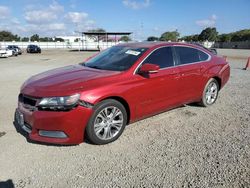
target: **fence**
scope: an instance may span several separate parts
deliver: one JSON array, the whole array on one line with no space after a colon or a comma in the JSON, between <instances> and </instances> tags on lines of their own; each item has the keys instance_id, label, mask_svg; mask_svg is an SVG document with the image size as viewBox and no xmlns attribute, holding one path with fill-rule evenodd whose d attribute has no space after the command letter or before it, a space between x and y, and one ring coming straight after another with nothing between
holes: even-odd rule
<instances>
[{"instance_id":1,"label":"fence","mask_svg":"<svg viewBox=\"0 0 250 188\"><path fill-rule=\"evenodd\" d=\"M215 48L229 48L234 49L232 48L237 49L250 49L250 41L244 41L240 42L216 42L214 45Z\"/></svg>"},{"instance_id":2,"label":"fence","mask_svg":"<svg viewBox=\"0 0 250 188\"><path fill-rule=\"evenodd\" d=\"M4 42L0 42L0 50L1 48L5 48L9 45L16 45L23 49L27 48L27 46L31 44L38 45L40 48L45 49L71 49L88 50L92 50L105 49L109 47L113 46L121 42L104 42L100 41L99 43L97 42L91 42L85 41L81 42L14 42L16 41L10 42L5 41L7 42L2 41Z\"/></svg>"},{"instance_id":3,"label":"fence","mask_svg":"<svg viewBox=\"0 0 250 188\"><path fill-rule=\"evenodd\" d=\"M43 49L71 49L88 50L92 50L105 49L109 47L110 47L122 42L104 42L100 41L99 43L97 42L79 41L81 42L16 42L12 41L14 42L0 42L0 49L5 48L9 45L16 45L24 49L30 44L34 44L39 46ZM231 48L246 49L250 49L250 41L236 42L215 42L217 43L207 41L203 43L204 46L210 48L210 47L221 48Z\"/></svg>"}]
</instances>

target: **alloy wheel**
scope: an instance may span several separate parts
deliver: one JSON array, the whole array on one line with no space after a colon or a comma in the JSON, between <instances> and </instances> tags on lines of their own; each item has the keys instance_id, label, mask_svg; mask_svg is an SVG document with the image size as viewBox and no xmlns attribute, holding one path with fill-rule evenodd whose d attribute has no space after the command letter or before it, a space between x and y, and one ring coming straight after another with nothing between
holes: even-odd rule
<instances>
[{"instance_id":1,"label":"alloy wheel","mask_svg":"<svg viewBox=\"0 0 250 188\"><path fill-rule=\"evenodd\" d=\"M101 110L96 117L94 123L94 131L97 137L102 140L109 140L115 137L120 131L123 125L124 121L124 119L122 111L118 108L114 106L108 106Z\"/></svg>"},{"instance_id":2,"label":"alloy wheel","mask_svg":"<svg viewBox=\"0 0 250 188\"><path fill-rule=\"evenodd\" d=\"M216 83L214 82L210 82L208 86L207 87L205 96L206 98L206 103L209 104L209 105L214 103L217 97L218 93L218 87Z\"/></svg>"}]
</instances>

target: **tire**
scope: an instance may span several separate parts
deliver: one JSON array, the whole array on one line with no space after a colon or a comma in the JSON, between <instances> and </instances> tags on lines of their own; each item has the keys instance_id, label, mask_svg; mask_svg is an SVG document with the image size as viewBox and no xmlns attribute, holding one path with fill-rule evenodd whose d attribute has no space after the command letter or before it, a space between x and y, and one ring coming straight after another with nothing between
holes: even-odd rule
<instances>
[{"instance_id":1,"label":"tire","mask_svg":"<svg viewBox=\"0 0 250 188\"><path fill-rule=\"evenodd\" d=\"M219 85L216 79L212 78L210 79L209 79L203 91L202 99L201 100L200 105L204 107L207 107L212 105L216 102L219 92Z\"/></svg>"},{"instance_id":2,"label":"tire","mask_svg":"<svg viewBox=\"0 0 250 188\"><path fill-rule=\"evenodd\" d=\"M87 138L90 142L94 144L99 145L107 144L114 141L119 138L122 133L123 132L127 122L127 114L126 110L123 105L119 102L115 100L111 99L107 99L107 100L102 101L95 106L94 107L94 112L91 117L87 125L86 130L86 134ZM114 114L115 112L115 116L111 116Z\"/></svg>"}]
</instances>

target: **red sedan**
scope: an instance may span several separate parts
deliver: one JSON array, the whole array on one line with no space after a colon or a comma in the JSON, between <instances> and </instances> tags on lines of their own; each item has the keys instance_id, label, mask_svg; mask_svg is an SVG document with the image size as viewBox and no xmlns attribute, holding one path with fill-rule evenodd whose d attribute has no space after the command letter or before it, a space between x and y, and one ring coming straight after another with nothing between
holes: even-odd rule
<instances>
[{"instance_id":1,"label":"red sedan","mask_svg":"<svg viewBox=\"0 0 250 188\"><path fill-rule=\"evenodd\" d=\"M110 48L104 51L81 64L68 66L45 72L32 77L25 82L21 88L18 105L15 115L16 122L22 129L29 133L29 138L36 141L60 144L77 144L83 142L85 137L94 144L107 144L117 139L122 133L126 125L130 123L153 115L184 104L196 102L206 107L214 104L221 88L225 85L229 78L230 74L230 68L227 62L203 48L192 44L178 43L155 42L153 43L130 43L118 45Z\"/></svg>"}]
</instances>

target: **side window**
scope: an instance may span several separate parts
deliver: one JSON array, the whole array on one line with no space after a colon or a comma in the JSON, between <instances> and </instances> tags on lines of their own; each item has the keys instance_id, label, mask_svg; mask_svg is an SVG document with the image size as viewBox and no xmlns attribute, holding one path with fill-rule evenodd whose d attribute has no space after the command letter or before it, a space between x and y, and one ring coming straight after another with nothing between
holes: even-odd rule
<instances>
[{"instance_id":1,"label":"side window","mask_svg":"<svg viewBox=\"0 0 250 188\"><path fill-rule=\"evenodd\" d=\"M200 51L196 49L187 47L175 47L176 51L177 55L178 54L180 62L180 64L187 64L195 62L197 62L201 61L200 58L199 53Z\"/></svg>"},{"instance_id":2,"label":"side window","mask_svg":"<svg viewBox=\"0 0 250 188\"><path fill-rule=\"evenodd\" d=\"M144 62L144 64L146 63L155 64L160 66L160 68L164 68L173 66L174 64L173 60L173 56L171 47L164 47L159 49L158 49L153 52Z\"/></svg>"},{"instance_id":3,"label":"side window","mask_svg":"<svg viewBox=\"0 0 250 188\"><path fill-rule=\"evenodd\" d=\"M199 50L198 51L200 61L204 61L208 60L209 57L208 54L205 53Z\"/></svg>"}]
</instances>

